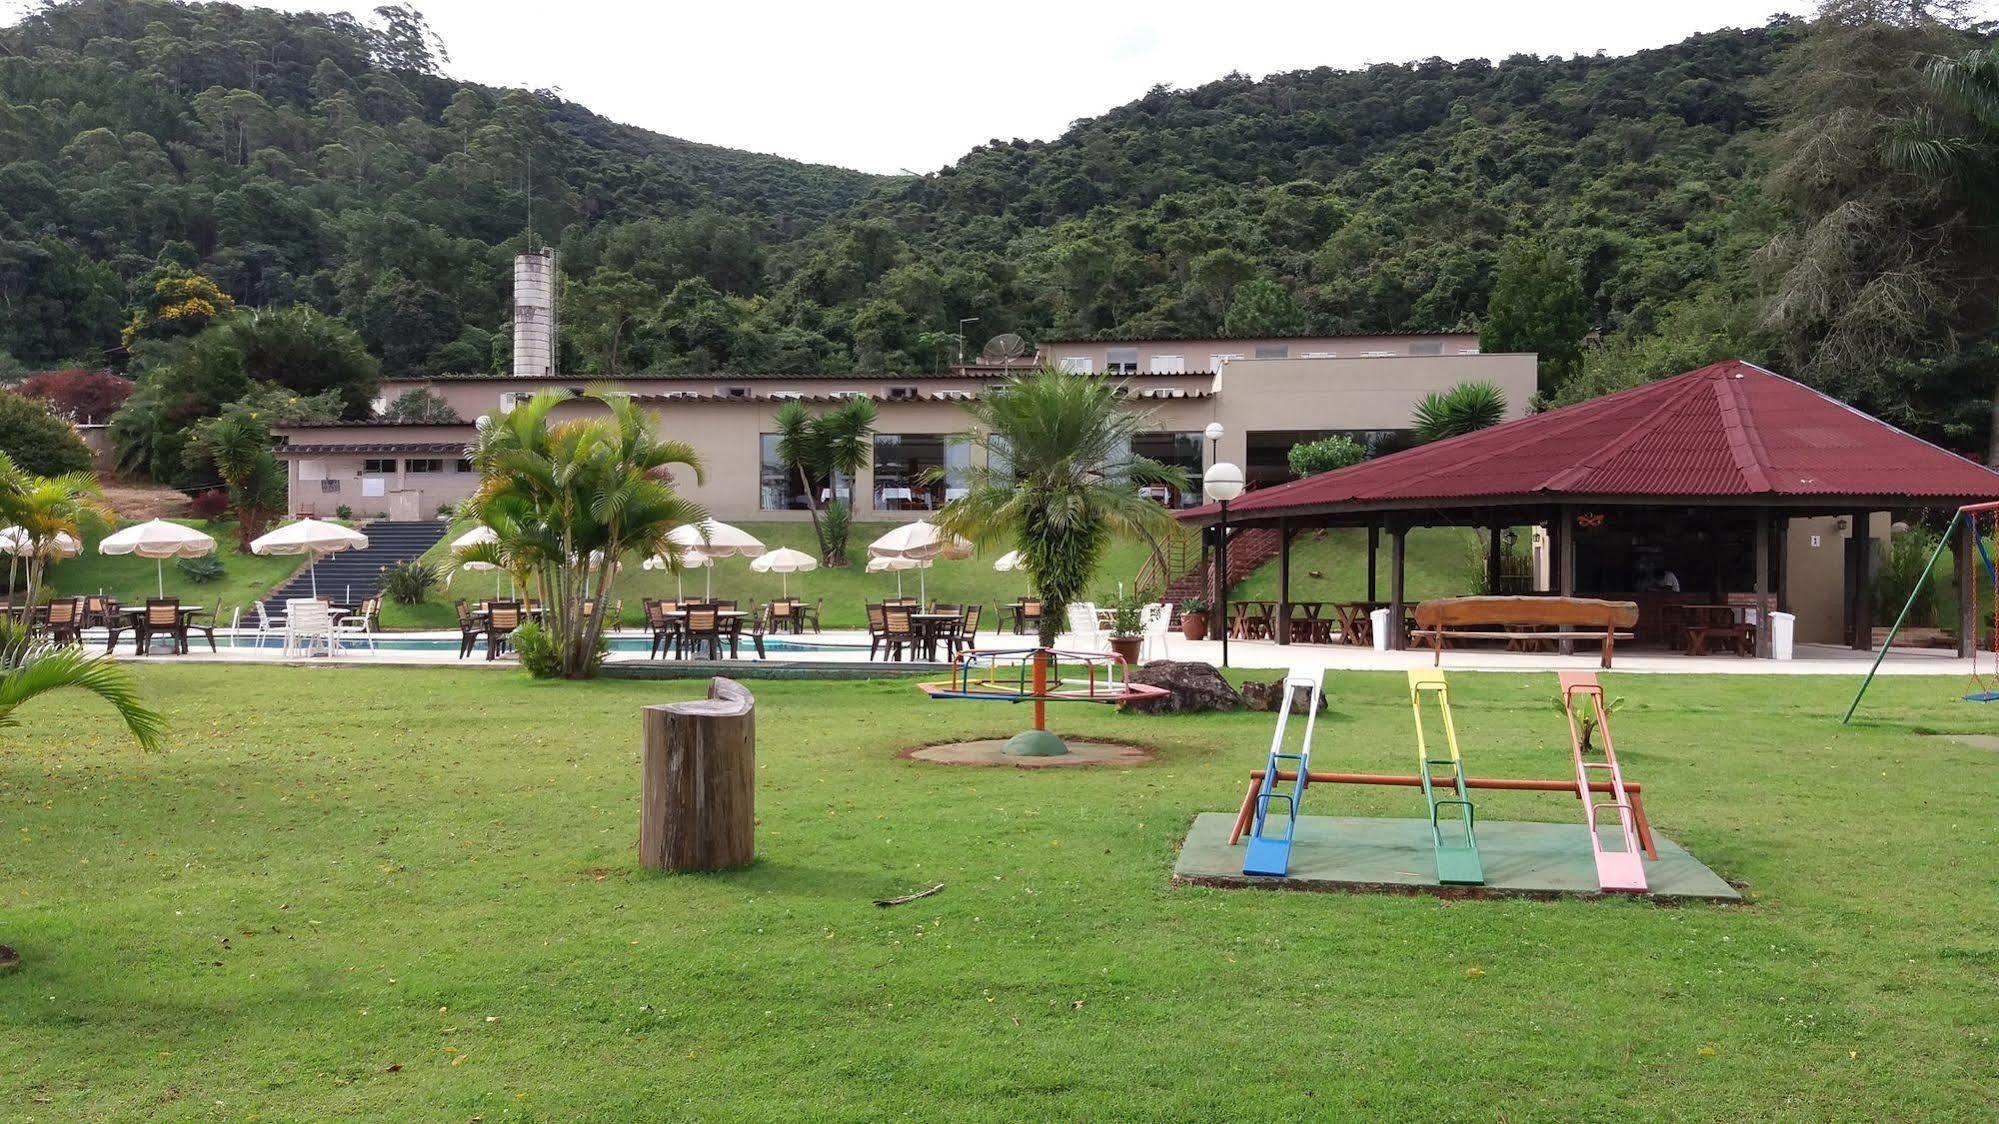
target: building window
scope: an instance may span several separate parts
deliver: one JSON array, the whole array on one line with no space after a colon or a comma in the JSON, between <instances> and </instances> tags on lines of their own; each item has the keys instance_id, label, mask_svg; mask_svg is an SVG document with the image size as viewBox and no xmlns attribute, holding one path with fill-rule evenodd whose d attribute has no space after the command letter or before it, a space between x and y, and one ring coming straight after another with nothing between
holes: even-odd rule
<instances>
[{"instance_id":1,"label":"building window","mask_svg":"<svg viewBox=\"0 0 1999 1124\"><path fill-rule=\"evenodd\" d=\"M913 400L918 397L918 388L914 386L894 386L887 389L887 398L892 401Z\"/></svg>"},{"instance_id":2,"label":"building window","mask_svg":"<svg viewBox=\"0 0 1999 1124\"><path fill-rule=\"evenodd\" d=\"M1077 374L1093 374L1093 363L1091 357L1077 356L1071 357L1064 357L1058 360L1058 369L1066 373Z\"/></svg>"},{"instance_id":3,"label":"building window","mask_svg":"<svg viewBox=\"0 0 1999 1124\"><path fill-rule=\"evenodd\" d=\"M422 459L407 459L404 463L405 472L409 474L428 474L441 473L443 469L443 463L441 459L426 458Z\"/></svg>"},{"instance_id":4,"label":"building window","mask_svg":"<svg viewBox=\"0 0 1999 1124\"><path fill-rule=\"evenodd\" d=\"M339 493L341 490L341 483L338 479L328 478L323 478L319 481L321 494L328 494Z\"/></svg>"},{"instance_id":5,"label":"building window","mask_svg":"<svg viewBox=\"0 0 1999 1124\"><path fill-rule=\"evenodd\" d=\"M396 472L396 461L392 459L364 459L362 465L362 474L390 474Z\"/></svg>"},{"instance_id":6,"label":"building window","mask_svg":"<svg viewBox=\"0 0 1999 1124\"><path fill-rule=\"evenodd\" d=\"M800 486L797 471L778 457L779 435L760 434L760 509L765 510L805 510L809 506ZM819 504L823 506L835 499L849 503L852 496L852 479L843 473L830 483L824 476L813 481Z\"/></svg>"},{"instance_id":7,"label":"building window","mask_svg":"<svg viewBox=\"0 0 1999 1124\"><path fill-rule=\"evenodd\" d=\"M751 388L746 386L727 386L722 389L722 395L727 398L738 399L746 399L751 397Z\"/></svg>"},{"instance_id":8,"label":"building window","mask_svg":"<svg viewBox=\"0 0 1999 1124\"><path fill-rule=\"evenodd\" d=\"M1150 361L1150 371L1155 374L1180 374L1185 373L1185 357L1181 355L1154 355Z\"/></svg>"},{"instance_id":9,"label":"building window","mask_svg":"<svg viewBox=\"0 0 1999 1124\"><path fill-rule=\"evenodd\" d=\"M874 501L877 510L931 510L962 494L965 486L965 470L969 465L970 446L950 441L945 434L876 434L874 441ZM926 478L931 470L944 470L945 478L942 482L929 482Z\"/></svg>"},{"instance_id":10,"label":"building window","mask_svg":"<svg viewBox=\"0 0 1999 1124\"><path fill-rule=\"evenodd\" d=\"M455 461L455 471L459 473L470 473L474 471L472 460L462 458Z\"/></svg>"},{"instance_id":11,"label":"building window","mask_svg":"<svg viewBox=\"0 0 1999 1124\"><path fill-rule=\"evenodd\" d=\"M1133 347L1108 348L1105 370L1107 374L1135 374L1138 370L1138 349Z\"/></svg>"},{"instance_id":12,"label":"building window","mask_svg":"<svg viewBox=\"0 0 1999 1124\"><path fill-rule=\"evenodd\" d=\"M532 397L527 392L502 392L500 396L500 412L504 414L511 413L516 407L518 403Z\"/></svg>"},{"instance_id":13,"label":"building window","mask_svg":"<svg viewBox=\"0 0 1999 1124\"><path fill-rule=\"evenodd\" d=\"M1442 341L1417 341L1411 343L1408 350L1410 356L1437 356L1442 354Z\"/></svg>"},{"instance_id":14,"label":"building window","mask_svg":"<svg viewBox=\"0 0 1999 1124\"><path fill-rule=\"evenodd\" d=\"M1282 359L1288 357L1288 345L1280 344L1259 344L1254 346L1254 357L1258 359Z\"/></svg>"},{"instance_id":15,"label":"building window","mask_svg":"<svg viewBox=\"0 0 1999 1124\"><path fill-rule=\"evenodd\" d=\"M1199 483L1202 475L1204 434L1198 431L1176 432L1142 432L1133 436L1131 446L1133 454L1150 458L1171 467L1181 468L1188 475L1189 487L1175 495L1157 497L1170 506L1183 507L1195 506L1201 501Z\"/></svg>"}]
</instances>

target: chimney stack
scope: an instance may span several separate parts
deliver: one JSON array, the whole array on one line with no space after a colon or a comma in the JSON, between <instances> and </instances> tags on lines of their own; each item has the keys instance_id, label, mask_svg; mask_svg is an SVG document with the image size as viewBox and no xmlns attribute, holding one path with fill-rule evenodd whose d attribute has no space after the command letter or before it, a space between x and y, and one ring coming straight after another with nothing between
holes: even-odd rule
<instances>
[{"instance_id":1,"label":"chimney stack","mask_svg":"<svg viewBox=\"0 0 1999 1124\"><path fill-rule=\"evenodd\" d=\"M552 247L519 254L515 259L512 374L516 377L553 377L557 354L557 253Z\"/></svg>"}]
</instances>

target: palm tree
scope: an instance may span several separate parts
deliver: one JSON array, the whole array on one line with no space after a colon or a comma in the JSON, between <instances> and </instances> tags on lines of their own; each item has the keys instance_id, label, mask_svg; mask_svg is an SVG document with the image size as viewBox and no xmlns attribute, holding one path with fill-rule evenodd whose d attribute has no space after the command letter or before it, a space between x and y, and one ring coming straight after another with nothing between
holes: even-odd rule
<instances>
[{"instance_id":1,"label":"palm tree","mask_svg":"<svg viewBox=\"0 0 1999 1124\"><path fill-rule=\"evenodd\" d=\"M792 400L780 407L773 418L779 440L776 451L779 460L791 467L797 476L810 514L824 566L846 566L847 514L852 510L852 478L871 461L877 409L871 399L852 397L816 417L800 401ZM844 507L836 493L822 525L816 481L836 482L843 475L850 481Z\"/></svg>"},{"instance_id":2,"label":"palm tree","mask_svg":"<svg viewBox=\"0 0 1999 1124\"><path fill-rule=\"evenodd\" d=\"M1179 492L1189 487L1185 472L1130 452L1132 437L1149 429L1152 412L1125 409L1122 388L1106 379L1043 369L1019 374L964 406L975 426L967 441L986 452L985 464L964 468L966 494L946 504L935 520L939 526L983 546L1018 548L1043 606L1038 644L1051 648L1063 627L1067 606L1088 588L1112 535L1141 538L1154 545L1176 525L1167 509L1140 494L1141 486L1161 485Z\"/></svg>"},{"instance_id":3,"label":"palm tree","mask_svg":"<svg viewBox=\"0 0 1999 1124\"><path fill-rule=\"evenodd\" d=\"M142 748L155 749L164 728L163 718L140 702L125 671L108 657L86 655L81 648L56 649L31 641L22 625L0 618L0 732L18 727L17 710L33 698L68 687L93 693L113 708ZM19 967L20 956L11 948L0 943L0 972Z\"/></svg>"},{"instance_id":4,"label":"palm tree","mask_svg":"<svg viewBox=\"0 0 1999 1124\"><path fill-rule=\"evenodd\" d=\"M35 604L49 561L57 556L56 543L59 536L67 534L81 541L84 522L106 520L111 515L99 498L99 488L95 475L83 472L44 477L20 470L4 453L0 453L0 526L17 526L25 533L26 543L11 555L8 587L11 591L18 567L25 555L27 571L26 596L29 604Z\"/></svg>"},{"instance_id":5,"label":"palm tree","mask_svg":"<svg viewBox=\"0 0 1999 1124\"><path fill-rule=\"evenodd\" d=\"M567 678L588 678L599 664L604 613L583 614L583 602L593 588L599 605L609 604L620 557L677 556L679 549L667 539L672 527L704 520L706 512L674 491L669 467L685 464L702 480L700 457L688 443L660 439L650 418L626 396L594 389L581 397L603 404L609 416L552 422L548 416L557 405L577 400L563 392L544 392L483 427L470 457L483 478L464 511L494 531L497 541L460 551L460 560L488 562L527 576L549 612L546 626L553 653L551 673Z\"/></svg>"}]
</instances>

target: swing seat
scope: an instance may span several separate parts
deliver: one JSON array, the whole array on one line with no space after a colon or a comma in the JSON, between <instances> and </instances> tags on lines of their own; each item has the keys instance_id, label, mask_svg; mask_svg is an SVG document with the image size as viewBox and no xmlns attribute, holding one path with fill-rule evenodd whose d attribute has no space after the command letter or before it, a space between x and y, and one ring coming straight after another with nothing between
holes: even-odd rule
<instances>
[{"instance_id":1,"label":"swing seat","mask_svg":"<svg viewBox=\"0 0 1999 1124\"><path fill-rule=\"evenodd\" d=\"M1963 696L1964 701L1983 702L1990 702L1999 701L1999 691L1989 690L1971 692Z\"/></svg>"}]
</instances>

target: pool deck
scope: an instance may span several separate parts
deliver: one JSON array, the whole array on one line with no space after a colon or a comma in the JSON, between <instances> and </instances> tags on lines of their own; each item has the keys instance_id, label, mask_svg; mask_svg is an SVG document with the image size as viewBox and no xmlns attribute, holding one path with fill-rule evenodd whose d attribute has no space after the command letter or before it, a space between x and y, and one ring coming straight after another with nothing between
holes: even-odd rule
<instances>
[{"instance_id":1,"label":"pool deck","mask_svg":"<svg viewBox=\"0 0 1999 1124\"><path fill-rule=\"evenodd\" d=\"M481 649L465 660L458 659L456 630L378 633L384 644L412 640L443 643L437 651L387 647L374 651L350 641L337 657L285 657L277 649L246 646L254 633L244 630L245 647L234 647L227 628L218 630L219 651L211 655L197 637L197 650L186 656L150 656L141 658L180 662L238 662L345 665L518 667L510 656L489 662ZM1718 654L1696 657L1658 651L1628 650L1618 653L1612 672L1619 674L1817 675L1862 676L1872 663L1873 654L1830 645L1799 645L1793 660L1781 661ZM1377 652L1369 648L1333 645L1278 645L1269 641L1230 641L1229 666L1234 669L1297 670L1301 672L1394 671L1433 665L1430 651ZM1599 660L1594 650L1571 655L1470 649L1445 651L1441 664L1446 671L1520 673L1597 669ZM870 665L867 633L855 630L829 630L823 633L772 638L815 645L811 650L770 651L767 664L836 665L857 670ZM1969 675L1973 662L1941 649L1897 649L1881 664L1881 675ZM1216 641L1188 641L1175 636L1164 653L1147 656L1221 664L1221 643ZM743 660L703 661L651 660L645 652L613 651L608 664L734 666L756 662L745 644ZM980 638L985 646L1013 650L1030 646L1032 639L1003 634ZM888 674L932 669L933 665L873 661L871 665ZM645 643L645 633L631 630L618 634L621 640ZM102 650L102 634L93 630L91 647ZM120 655L130 659L130 644L123 644ZM1062 647L1080 643L1065 636Z\"/></svg>"}]
</instances>

